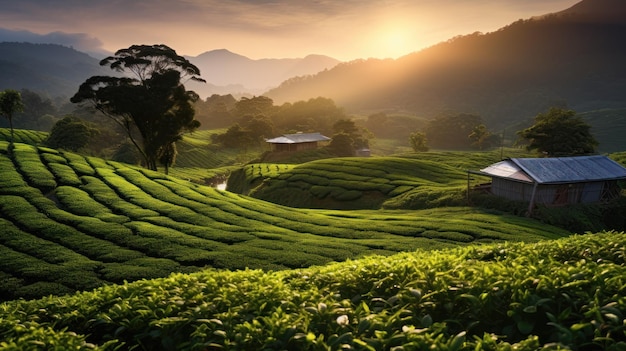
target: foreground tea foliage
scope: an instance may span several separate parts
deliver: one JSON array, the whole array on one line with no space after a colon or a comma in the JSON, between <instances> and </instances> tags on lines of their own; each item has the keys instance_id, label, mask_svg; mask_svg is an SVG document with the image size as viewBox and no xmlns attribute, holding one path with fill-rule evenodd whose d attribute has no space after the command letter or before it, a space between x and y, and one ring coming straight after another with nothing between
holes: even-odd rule
<instances>
[{"instance_id":1,"label":"foreground tea foliage","mask_svg":"<svg viewBox=\"0 0 626 351\"><path fill-rule=\"evenodd\" d=\"M58 349L265 350L557 350L623 350L626 345L626 234L611 232L583 235L531 244L513 243L484 245L430 252L402 253L387 257L371 257L313 268L272 272L249 270L234 272L209 270L190 274L175 274L165 278L103 287L87 293L29 301L12 301L0 305L0 347L9 350L25 350L54 345Z\"/></svg>"},{"instance_id":2,"label":"foreground tea foliage","mask_svg":"<svg viewBox=\"0 0 626 351\"><path fill-rule=\"evenodd\" d=\"M301 268L373 254L388 255L406 250L437 249L461 245L499 241L534 241L568 235L568 232L530 220L467 208L448 208L426 211L369 211L348 212L292 209L185 181L128 165L17 142L11 153L6 142L0 142L0 280L0 300L31 298L91 289L105 284L166 276L173 272L194 272L206 267L233 269L257 269L274 270Z\"/></svg>"}]
</instances>

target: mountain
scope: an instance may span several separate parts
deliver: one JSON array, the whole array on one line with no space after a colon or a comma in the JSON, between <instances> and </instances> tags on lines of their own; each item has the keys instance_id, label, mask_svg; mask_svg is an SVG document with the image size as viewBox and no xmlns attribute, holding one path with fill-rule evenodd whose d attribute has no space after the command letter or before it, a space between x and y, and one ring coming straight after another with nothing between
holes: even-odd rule
<instances>
[{"instance_id":1,"label":"mountain","mask_svg":"<svg viewBox=\"0 0 626 351\"><path fill-rule=\"evenodd\" d=\"M68 47L55 44L41 44L6 42L0 42L0 90L11 88L17 90L28 89L50 97L70 97L76 92L80 84L92 75L110 75L112 71L99 65L99 60L88 55Z\"/></svg>"},{"instance_id":2,"label":"mountain","mask_svg":"<svg viewBox=\"0 0 626 351\"><path fill-rule=\"evenodd\" d=\"M458 37L395 60L359 60L340 64L331 69L312 76L291 79L264 94L278 103L303 100L319 96L328 97L351 112L378 111L403 111L425 117L432 117L442 113L467 113L480 114L490 125L501 127L534 116L552 106L566 106L577 111L585 111L626 107L626 70L624 64L626 60L626 2L619 0L585 0L561 12L515 22L494 32L485 34L479 33Z\"/></svg>"},{"instance_id":3,"label":"mountain","mask_svg":"<svg viewBox=\"0 0 626 351\"><path fill-rule=\"evenodd\" d=\"M341 62L333 58L321 55L309 55L303 58L264 59L254 60L224 49L209 51L194 57L188 55L186 58L201 69L202 76L210 84L202 84L191 81L188 87L204 97L214 94L235 93L245 93L258 95L267 90L278 86L282 82L292 77L310 75L333 67Z\"/></svg>"},{"instance_id":4,"label":"mountain","mask_svg":"<svg viewBox=\"0 0 626 351\"><path fill-rule=\"evenodd\" d=\"M0 90L10 88L19 90L28 89L50 97L71 97L86 79L94 75L111 75L115 73L108 68L100 66L98 59L71 48L55 44L38 44L19 42L0 42ZM226 50L213 50L195 57L186 57L201 69L202 77L208 80L206 84L187 82L188 89L194 90L203 98L215 94L249 95L254 94L259 95L264 91L277 86L283 81L292 77L313 74L331 68L340 62L330 57L318 55L310 55L303 58L283 59L267 59L253 60Z\"/></svg>"}]
</instances>

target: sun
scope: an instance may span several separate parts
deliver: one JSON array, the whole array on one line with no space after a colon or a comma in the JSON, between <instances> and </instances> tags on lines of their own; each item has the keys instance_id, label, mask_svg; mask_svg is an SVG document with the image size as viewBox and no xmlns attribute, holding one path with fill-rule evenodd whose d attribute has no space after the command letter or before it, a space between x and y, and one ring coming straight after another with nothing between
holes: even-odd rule
<instances>
[{"instance_id":1,"label":"sun","mask_svg":"<svg viewBox=\"0 0 626 351\"><path fill-rule=\"evenodd\" d=\"M396 58L407 54L413 51L413 46L409 31L405 28L401 27L390 27L380 30L377 42L380 51L385 57Z\"/></svg>"}]
</instances>

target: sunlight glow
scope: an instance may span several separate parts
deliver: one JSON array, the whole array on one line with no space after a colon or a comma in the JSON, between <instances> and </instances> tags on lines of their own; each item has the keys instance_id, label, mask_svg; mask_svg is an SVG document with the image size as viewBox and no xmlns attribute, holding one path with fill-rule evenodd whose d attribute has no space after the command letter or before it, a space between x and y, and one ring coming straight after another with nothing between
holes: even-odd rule
<instances>
[{"instance_id":1,"label":"sunlight glow","mask_svg":"<svg viewBox=\"0 0 626 351\"><path fill-rule=\"evenodd\" d=\"M408 28L400 26L392 26L380 30L375 37L375 39L371 44L376 51L379 51L379 57L384 58L397 58L405 55L415 50L416 44L411 37Z\"/></svg>"}]
</instances>

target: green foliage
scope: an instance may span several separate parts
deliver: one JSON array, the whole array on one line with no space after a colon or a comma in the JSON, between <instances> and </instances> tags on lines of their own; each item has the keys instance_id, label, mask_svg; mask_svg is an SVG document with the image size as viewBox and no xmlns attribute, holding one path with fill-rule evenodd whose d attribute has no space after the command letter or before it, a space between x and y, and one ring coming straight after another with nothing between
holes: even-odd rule
<instances>
[{"instance_id":1,"label":"green foliage","mask_svg":"<svg viewBox=\"0 0 626 351\"><path fill-rule=\"evenodd\" d=\"M92 138L100 132L98 130L84 121L77 117L71 116L67 116L55 123L48 137L45 141L46 145L52 148L59 149L66 149L74 152L88 145Z\"/></svg>"},{"instance_id":2,"label":"green foliage","mask_svg":"<svg viewBox=\"0 0 626 351\"><path fill-rule=\"evenodd\" d=\"M528 141L527 150L535 150L550 157L580 155L594 153L598 143L590 131L590 125L585 122L581 117L578 117L574 111L557 108L551 108L548 112L538 114L535 118L535 122L533 126L518 132L519 137Z\"/></svg>"},{"instance_id":3,"label":"green foliage","mask_svg":"<svg viewBox=\"0 0 626 351\"><path fill-rule=\"evenodd\" d=\"M383 206L390 208L421 209L441 206L462 205L467 204L463 190L466 186L466 169L482 167L496 160L500 156L495 152L489 153L427 153L399 155L395 157L341 158L325 159L306 163L287 169L276 175L269 173L263 175L263 184L259 180L260 176L253 176L247 172L245 177L237 176L229 181L229 190L234 191L250 191L250 195L254 197L288 206L346 209L351 208L379 208ZM254 169L256 165L248 165L246 169ZM240 184L248 184L246 188Z\"/></svg>"},{"instance_id":4,"label":"green foliage","mask_svg":"<svg viewBox=\"0 0 626 351\"><path fill-rule=\"evenodd\" d=\"M429 143L433 148L450 149L470 149L472 146L472 141L469 137L476 128L483 123L481 116L466 114L460 114L458 115L440 116L428 122L424 131Z\"/></svg>"},{"instance_id":5,"label":"green foliage","mask_svg":"<svg viewBox=\"0 0 626 351\"><path fill-rule=\"evenodd\" d=\"M0 116L4 117L9 121L11 133L11 137L10 141L13 142L13 136L14 132L13 127L13 116L17 113L23 111L24 106L22 102L21 95L18 91L11 89L7 89L0 92Z\"/></svg>"},{"instance_id":6,"label":"green foliage","mask_svg":"<svg viewBox=\"0 0 626 351\"><path fill-rule=\"evenodd\" d=\"M327 211L288 208L229 192L224 192L152 171L94 157L84 157L65 151L16 143L12 154L8 152L9 143L0 141L0 227L0 265L7 282L0 290L0 299L32 298L52 294L89 289L109 283L119 283L144 278L164 277L172 272L191 272L206 268L283 270L321 264L374 254L389 255L402 251L422 249L429 250L481 242L514 240L535 241L548 237L563 236L569 233L531 220L504 216L500 213L483 214L480 210L467 208L450 208L422 211ZM420 162L419 173L415 169L415 161L409 157L373 159L361 164L354 158L331 160L297 166L271 163L247 165L240 173L253 183L272 178L290 185L282 195L308 199L313 195L320 206L327 201L344 204L381 203L383 194L407 190L406 185L425 181L414 178L413 174L438 174L444 184L455 180L433 162ZM434 159L445 156L428 153ZM320 185L309 187L311 180Z\"/></svg>"},{"instance_id":7,"label":"green foliage","mask_svg":"<svg viewBox=\"0 0 626 351\"><path fill-rule=\"evenodd\" d=\"M134 45L126 49L118 50L115 55L104 59L99 63L119 72L130 72L132 77L92 76L79 86L78 92L70 99L73 103L90 102L97 109L124 129L127 135L140 152L147 167L156 171L159 158L164 154L171 155L172 144L182 139L183 133L197 129L200 124L194 117L193 103L199 98L195 92L186 90L180 79L187 76L192 80L201 81L199 69L166 45ZM172 158L168 156L166 160L166 168Z\"/></svg>"},{"instance_id":8,"label":"green foliage","mask_svg":"<svg viewBox=\"0 0 626 351\"><path fill-rule=\"evenodd\" d=\"M380 350L565 350L588 349L619 350L624 347L626 304L623 295L626 249L626 233L609 232L583 235L531 244L493 244L439 251L403 253L387 257L376 256L311 268L271 272L257 270L227 271L206 270L190 274L174 274L169 277L101 287L93 291L61 297L49 297L31 301L18 300L0 304L0 334L4 337L1 346L17 348L53 343L63 349L79 346L104 349L137 348L171 350L219 349L240 350L334 350L347 349Z\"/></svg>"},{"instance_id":9,"label":"green foliage","mask_svg":"<svg viewBox=\"0 0 626 351\"><path fill-rule=\"evenodd\" d=\"M409 138L410 144L413 150L417 152L424 152L429 150L429 148L427 144L428 141L424 132L415 132L411 133Z\"/></svg>"},{"instance_id":10,"label":"green foliage","mask_svg":"<svg viewBox=\"0 0 626 351\"><path fill-rule=\"evenodd\" d=\"M43 163L35 146L23 144L15 144L13 152L15 163L19 170L24 175L27 182L35 187L40 188L44 191L53 189L57 184L54 176Z\"/></svg>"},{"instance_id":11,"label":"green foliage","mask_svg":"<svg viewBox=\"0 0 626 351\"><path fill-rule=\"evenodd\" d=\"M230 148L234 148L245 149L252 146L257 143L259 138L253 132L253 131L242 128L237 122L229 128L224 134L216 135L214 141L221 144L225 147Z\"/></svg>"},{"instance_id":12,"label":"green foliage","mask_svg":"<svg viewBox=\"0 0 626 351\"><path fill-rule=\"evenodd\" d=\"M331 141L327 147L329 151L335 155L340 157L353 156L355 151L354 141L349 134L343 133L333 134Z\"/></svg>"},{"instance_id":13,"label":"green foliage","mask_svg":"<svg viewBox=\"0 0 626 351\"><path fill-rule=\"evenodd\" d=\"M49 133L30 130L14 129L14 142L34 145L38 145L42 143L47 137ZM0 128L0 140L10 141L11 133L9 129L4 128Z\"/></svg>"}]
</instances>

